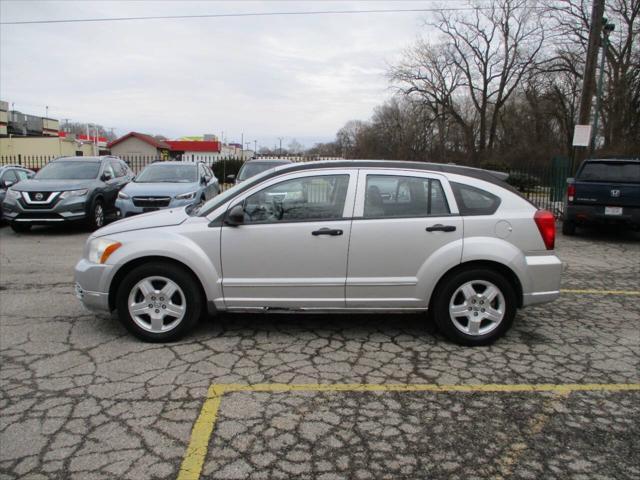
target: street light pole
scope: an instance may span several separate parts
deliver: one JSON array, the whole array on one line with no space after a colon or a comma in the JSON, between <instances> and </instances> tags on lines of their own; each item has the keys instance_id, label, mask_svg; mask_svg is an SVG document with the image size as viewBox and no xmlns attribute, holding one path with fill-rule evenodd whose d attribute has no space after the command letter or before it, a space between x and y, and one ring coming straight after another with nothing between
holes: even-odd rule
<instances>
[{"instance_id":1,"label":"street light pole","mask_svg":"<svg viewBox=\"0 0 640 480\"><path fill-rule=\"evenodd\" d=\"M610 33L615 29L615 25L611 23L608 23L607 19L603 19L602 51L600 65L599 77L598 81L596 97L596 103L594 115L594 126L592 134L590 149L592 155L595 149L596 138L598 134L599 122L599 115L601 107L602 99L605 63L608 47Z\"/></svg>"}]
</instances>

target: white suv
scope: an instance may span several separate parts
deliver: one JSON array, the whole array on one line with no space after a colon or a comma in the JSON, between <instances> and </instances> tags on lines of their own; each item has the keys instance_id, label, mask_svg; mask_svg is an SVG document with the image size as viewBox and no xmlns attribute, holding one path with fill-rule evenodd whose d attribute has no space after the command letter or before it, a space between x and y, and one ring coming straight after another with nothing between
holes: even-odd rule
<instances>
[{"instance_id":1,"label":"white suv","mask_svg":"<svg viewBox=\"0 0 640 480\"><path fill-rule=\"evenodd\" d=\"M470 168L414 162L376 161L332 161L282 166L259 174L200 206L166 210L119 221L95 232L87 241L84 256L76 266L76 294L93 311L114 312L133 334L147 341L169 341L181 337L205 313L250 311L323 312L392 312L429 311L442 332L453 341L468 345L488 344L500 336L511 326L518 307L555 300L559 295L561 263L554 253L555 221L552 214L535 207L490 172Z\"/></svg>"}]
</instances>

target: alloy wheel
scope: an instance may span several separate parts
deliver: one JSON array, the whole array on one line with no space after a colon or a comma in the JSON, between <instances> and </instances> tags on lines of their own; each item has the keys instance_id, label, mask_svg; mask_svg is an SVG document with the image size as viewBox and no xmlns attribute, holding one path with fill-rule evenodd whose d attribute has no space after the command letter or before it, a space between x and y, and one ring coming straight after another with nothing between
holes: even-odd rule
<instances>
[{"instance_id":1,"label":"alloy wheel","mask_svg":"<svg viewBox=\"0 0 640 480\"><path fill-rule=\"evenodd\" d=\"M506 304L504 296L497 286L487 280L475 280L464 283L456 290L449 301L449 315L455 327L466 335L477 336L484 335L496 329L504 319L506 310Z\"/></svg>"},{"instance_id":2,"label":"alloy wheel","mask_svg":"<svg viewBox=\"0 0 640 480\"><path fill-rule=\"evenodd\" d=\"M161 333L169 331L177 327L185 316L187 304L185 295L181 288L171 279L160 276L152 276L143 279L136 283L130 292L127 303L130 316L137 325L146 331L154 333Z\"/></svg>"}]
</instances>

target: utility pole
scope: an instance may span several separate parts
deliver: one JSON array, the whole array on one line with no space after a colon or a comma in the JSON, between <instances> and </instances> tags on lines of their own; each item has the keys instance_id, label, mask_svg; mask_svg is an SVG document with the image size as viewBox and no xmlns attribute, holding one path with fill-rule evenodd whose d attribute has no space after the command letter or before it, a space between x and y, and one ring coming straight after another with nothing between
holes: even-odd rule
<instances>
[{"instance_id":1,"label":"utility pole","mask_svg":"<svg viewBox=\"0 0 640 480\"><path fill-rule=\"evenodd\" d=\"M257 154L257 140L254 140L254 154Z\"/></svg>"},{"instance_id":2,"label":"utility pole","mask_svg":"<svg viewBox=\"0 0 640 480\"><path fill-rule=\"evenodd\" d=\"M606 18L603 21L602 50L600 62L599 81L598 79L596 98L596 103L594 115L594 123L591 141L590 152L592 155L595 150L595 144L599 126L599 115L601 107L602 97L603 92L604 74L605 65L609 42L609 35L615 30L615 25L608 22Z\"/></svg>"},{"instance_id":3,"label":"utility pole","mask_svg":"<svg viewBox=\"0 0 640 480\"><path fill-rule=\"evenodd\" d=\"M595 92L595 81L598 52L600 41L600 36L602 29L605 4L605 0L593 0L589 34L587 55L584 73L578 123L580 125L590 125L592 100ZM577 162L572 162L572 169L574 173L578 165L585 159L589 149L588 147L575 147L575 153L574 157Z\"/></svg>"},{"instance_id":4,"label":"utility pole","mask_svg":"<svg viewBox=\"0 0 640 480\"><path fill-rule=\"evenodd\" d=\"M282 156L282 140L285 138L283 137L277 137L279 141L279 156Z\"/></svg>"}]
</instances>

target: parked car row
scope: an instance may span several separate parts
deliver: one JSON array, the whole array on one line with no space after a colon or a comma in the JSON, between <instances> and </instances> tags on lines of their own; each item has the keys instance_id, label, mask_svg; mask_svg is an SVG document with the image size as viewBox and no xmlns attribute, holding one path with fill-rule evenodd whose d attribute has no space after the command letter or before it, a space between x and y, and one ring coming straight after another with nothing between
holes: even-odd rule
<instances>
[{"instance_id":1,"label":"parked car row","mask_svg":"<svg viewBox=\"0 0 640 480\"><path fill-rule=\"evenodd\" d=\"M156 162L145 167L137 177L123 160L112 156L95 157L63 157L52 161L35 173L18 166L4 167L0 172L3 190L2 213L4 221L9 222L13 230L20 232L28 231L33 225L49 225L64 222L83 222L93 229L101 228L109 216L119 218L166 208L178 207L207 201L220 192L219 182L209 167L203 163L171 162Z\"/></svg>"}]
</instances>

